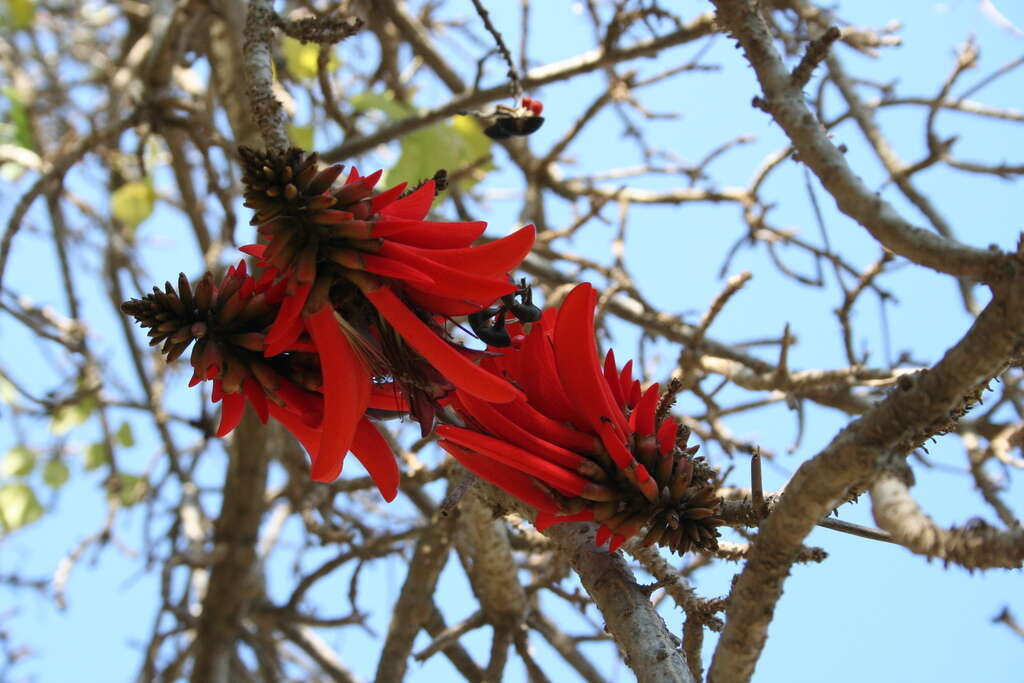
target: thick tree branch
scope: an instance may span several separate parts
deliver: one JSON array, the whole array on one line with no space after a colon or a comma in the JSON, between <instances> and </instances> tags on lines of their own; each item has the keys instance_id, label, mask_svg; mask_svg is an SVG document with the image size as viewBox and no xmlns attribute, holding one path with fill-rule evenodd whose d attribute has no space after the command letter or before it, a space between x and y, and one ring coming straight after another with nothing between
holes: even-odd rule
<instances>
[{"instance_id":1,"label":"thick tree branch","mask_svg":"<svg viewBox=\"0 0 1024 683\"><path fill-rule=\"evenodd\" d=\"M801 466L786 487L786 492L764 523L750 551L749 562L739 576L732 591L726 623L709 672L709 681L748 682L763 648L776 603L803 540L817 522L839 503L850 486L870 475L878 460L895 449L913 448L930 425L948 423L976 393L978 385L1000 373L1017 350L1024 327L1024 277L1018 264L1013 278L1002 283L966 335L930 370L917 374L862 417L841 431L822 452Z\"/></svg>"},{"instance_id":2,"label":"thick tree branch","mask_svg":"<svg viewBox=\"0 0 1024 683\"><path fill-rule=\"evenodd\" d=\"M215 560L212 567L198 622L193 649L192 683L227 683L231 680L230 667L236 644L242 633L242 623L250 602L263 594L262 573L256 551L258 532L263 513L268 461L266 432L251 409L247 408L245 417L234 433L229 464L224 483L221 509L216 521L213 538Z\"/></svg>"},{"instance_id":3,"label":"thick tree branch","mask_svg":"<svg viewBox=\"0 0 1024 683\"><path fill-rule=\"evenodd\" d=\"M871 487L872 511L878 525L890 532L896 541L916 553L941 558L947 562L961 565L969 569L998 567L1007 568L1020 568L1024 559L1024 529L1018 527L1003 532L980 520L969 523L963 528L942 529L923 512L904 483L892 475L886 474L879 477Z\"/></svg>"},{"instance_id":4,"label":"thick tree branch","mask_svg":"<svg viewBox=\"0 0 1024 683\"><path fill-rule=\"evenodd\" d=\"M886 248L914 262L941 272L980 281L990 282L999 277L1005 257L1001 252L972 248L910 224L890 205L870 190L848 165L842 153L829 139L826 129L806 105L801 89L795 85L781 57L775 48L770 31L753 0L713 0L717 10L717 20L740 44L747 59L754 69L763 91L763 98L755 98L755 104L771 114L796 147L800 160L812 170L835 200L839 209L862 225Z\"/></svg>"}]
</instances>

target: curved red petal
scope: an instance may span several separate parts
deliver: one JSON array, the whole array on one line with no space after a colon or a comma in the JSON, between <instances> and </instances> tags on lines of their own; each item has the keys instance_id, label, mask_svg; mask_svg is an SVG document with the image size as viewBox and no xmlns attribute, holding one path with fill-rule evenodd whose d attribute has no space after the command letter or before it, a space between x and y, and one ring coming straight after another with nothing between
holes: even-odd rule
<instances>
[{"instance_id":1,"label":"curved red petal","mask_svg":"<svg viewBox=\"0 0 1024 683\"><path fill-rule=\"evenodd\" d=\"M631 389L628 401L627 402L630 407L634 407L638 404L642 397L642 388L639 380L634 380Z\"/></svg>"},{"instance_id":2,"label":"curved red petal","mask_svg":"<svg viewBox=\"0 0 1024 683\"><path fill-rule=\"evenodd\" d=\"M271 402L268 407L271 416L283 425L303 446L313 462L317 459L321 435L320 429L309 426L296 414Z\"/></svg>"},{"instance_id":3,"label":"curved red petal","mask_svg":"<svg viewBox=\"0 0 1024 683\"><path fill-rule=\"evenodd\" d=\"M216 432L216 436L221 438L225 436L236 428L240 422L244 413L245 399L242 394L233 393L231 394L223 394L221 418L220 423Z\"/></svg>"},{"instance_id":4,"label":"curved red petal","mask_svg":"<svg viewBox=\"0 0 1024 683\"><path fill-rule=\"evenodd\" d=\"M371 254L360 254L364 270L369 272L406 281L414 285L432 287L435 283L434 279L414 267L396 260Z\"/></svg>"},{"instance_id":5,"label":"curved red petal","mask_svg":"<svg viewBox=\"0 0 1024 683\"><path fill-rule=\"evenodd\" d=\"M606 355L603 368L604 376L611 390L617 405L621 408L625 407L615 360L614 350L610 349Z\"/></svg>"},{"instance_id":6,"label":"curved red petal","mask_svg":"<svg viewBox=\"0 0 1024 683\"><path fill-rule=\"evenodd\" d=\"M269 357L282 353L297 340L299 336L304 330L301 313L314 283L307 283L296 286L294 293L284 297L277 315L266 336L264 356Z\"/></svg>"},{"instance_id":7,"label":"curved red petal","mask_svg":"<svg viewBox=\"0 0 1024 683\"><path fill-rule=\"evenodd\" d=\"M363 417L358 422L351 450L355 456L365 468L386 501L390 502L396 497L400 479L400 475L394 455L387 441L370 421Z\"/></svg>"},{"instance_id":8,"label":"curved red petal","mask_svg":"<svg viewBox=\"0 0 1024 683\"><path fill-rule=\"evenodd\" d=\"M402 394L397 384L392 382L381 384L373 384L371 388L369 407L375 409L392 411L407 412L409 409L408 401Z\"/></svg>"},{"instance_id":9,"label":"curved red petal","mask_svg":"<svg viewBox=\"0 0 1024 683\"><path fill-rule=\"evenodd\" d=\"M303 422L311 427L317 427L322 423L323 415L323 398L320 394L302 389L286 378L281 377L275 394L277 398L284 402L284 407L291 412L299 417Z\"/></svg>"},{"instance_id":10,"label":"curved red petal","mask_svg":"<svg viewBox=\"0 0 1024 683\"><path fill-rule=\"evenodd\" d=\"M577 414L564 389L557 371L554 354L543 326L535 326L523 343L521 350L523 357L522 368L526 371L517 379L529 398L528 402L544 414L560 421L570 421L578 427L587 427L587 421Z\"/></svg>"},{"instance_id":11,"label":"curved red petal","mask_svg":"<svg viewBox=\"0 0 1024 683\"><path fill-rule=\"evenodd\" d=\"M511 401L521 395L510 383L489 373L463 356L457 349L441 338L415 315L388 287L381 287L372 291L367 287L362 291L386 320L390 323L406 342L456 386L482 399L499 403Z\"/></svg>"},{"instance_id":12,"label":"curved red petal","mask_svg":"<svg viewBox=\"0 0 1024 683\"><path fill-rule=\"evenodd\" d=\"M623 367L619 375L618 384L619 382L619 393L623 399L623 406L628 405L628 400L632 390L633 383L632 376L633 360L629 360Z\"/></svg>"},{"instance_id":13,"label":"curved red petal","mask_svg":"<svg viewBox=\"0 0 1024 683\"><path fill-rule=\"evenodd\" d=\"M530 250L535 240L536 230L533 225L528 225L505 237L482 245L456 249L436 249L422 250L407 245L406 249L414 249L423 256L457 270L485 277L499 277L518 267Z\"/></svg>"},{"instance_id":14,"label":"curved red petal","mask_svg":"<svg viewBox=\"0 0 1024 683\"><path fill-rule=\"evenodd\" d=\"M655 426L655 412L657 407L659 396L658 392L660 384L654 383L646 390L630 416L630 425L638 436L646 436L654 434Z\"/></svg>"},{"instance_id":15,"label":"curved red petal","mask_svg":"<svg viewBox=\"0 0 1024 683\"><path fill-rule=\"evenodd\" d=\"M537 485L533 478L522 472L450 441L441 440L438 444L470 471L540 511L539 514L554 513L559 510L557 502Z\"/></svg>"},{"instance_id":16,"label":"curved red petal","mask_svg":"<svg viewBox=\"0 0 1024 683\"><path fill-rule=\"evenodd\" d=\"M424 309L440 315L449 317L467 315L481 310L481 306L476 303L462 299L438 296L419 289L409 289L405 292L411 302Z\"/></svg>"},{"instance_id":17,"label":"curved red petal","mask_svg":"<svg viewBox=\"0 0 1024 683\"><path fill-rule=\"evenodd\" d=\"M370 198L371 209L371 213L380 213L386 207L398 198L405 190L407 186L407 182L403 182L398 185Z\"/></svg>"},{"instance_id":18,"label":"curved red petal","mask_svg":"<svg viewBox=\"0 0 1024 683\"><path fill-rule=\"evenodd\" d=\"M674 418L668 417L661 425L658 429L657 435L657 439L659 447L659 451L663 454L671 453L675 446L677 431L677 425Z\"/></svg>"},{"instance_id":19,"label":"curved red petal","mask_svg":"<svg viewBox=\"0 0 1024 683\"><path fill-rule=\"evenodd\" d=\"M610 390L602 372L597 352L593 321L596 294L590 283L584 283L571 290L560 308L556 322L554 350L559 376L567 394L578 397L577 407L595 431L603 418L611 418L623 433L628 433L628 424L621 410L616 407Z\"/></svg>"},{"instance_id":20,"label":"curved red petal","mask_svg":"<svg viewBox=\"0 0 1024 683\"><path fill-rule=\"evenodd\" d=\"M627 540L626 536L618 534L613 534L609 546L609 552L613 552L617 551L620 546Z\"/></svg>"},{"instance_id":21,"label":"curved red petal","mask_svg":"<svg viewBox=\"0 0 1024 683\"><path fill-rule=\"evenodd\" d=\"M596 546L602 546L611 538L613 534L611 530L605 525L601 525L598 530L596 535L595 542Z\"/></svg>"},{"instance_id":22,"label":"curved red petal","mask_svg":"<svg viewBox=\"0 0 1024 683\"><path fill-rule=\"evenodd\" d=\"M436 192L434 180L427 180L422 186L405 197L401 198L381 209L382 215L389 218L400 218L412 220L422 220L427 214L434 201Z\"/></svg>"},{"instance_id":23,"label":"curved red petal","mask_svg":"<svg viewBox=\"0 0 1024 683\"><path fill-rule=\"evenodd\" d=\"M444 249L467 247L484 233L487 225L484 221L460 222L395 221L386 226L389 240L417 247ZM384 221L378 221L374 227L380 226Z\"/></svg>"},{"instance_id":24,"label":"curved red petal","mask_svg":"<svg viewBox=\"0 0 1024 683\"><path fill-rule=\"evenodd\" d=\"M600 443L593 435L576 430L559 421L553 419L541 413L525 401L519 400L501 405L500 412L515 423L544 440L579 453L588 454L597 452L600 448Z\"/></svg>"},{"instance_id":25,"label":"curved red petal","mask_svg":"<svg viewBox=\"0 0 1024 683\"><path fill-rule=\"evenodd\" d=\"M264 244L252 244L239 247L239 251L252 256L257 259L262 260L263 257L268 245Z\"/></svg>"},{"instance_id":26,"label":"curved red petal","mask_svg":"<svg viewBox=\"0 0 1024 683\"><path fill-rule=\"evenodd\" d=\"M597 431L608 453L619 469L625 470L631 467L636 461L633 455L626 447L622 440L609 422L600 421Z\"/></svg>"},{"instance_id":27,"label":"curved red petal","mask_svg":"<svg viewBox=\"0 0 1024 683\"><path fill-rule=\"evenodd\" d=\"M350 450L358 423L369 403L370 379L369 371L358 357L340 328L332 308L326 307L319 312L307 318L307 325L319 351L323 378L324 411L323 430L318 457L313 460L311 476L315 481L333 481L340 473L345 455Z\"/></svg>"},{"instance_id":28,"label":"curved red petal","mask_svg":"<svg viewBox=\"0 0 1024 683\"><path fill-rule=\"evenodd\" d=\"M538 478L559 490L576 496L581 492L589 481L579 475L516 446L480 433L449 425L440 425L434 429L439 436L494 459L509 466Z\"/></svg>"},{"instance_id":29,"label":"curved red petal","mask_svg":"<svg viewBox=\"0 0 1024 683\"><path fill-rule=\"evenodd\" d=\"M469 395L460 392L459 398L467 412L486 430L495 436L522 448L537 456L560 465L573 471L586 459L581 455L540 438L509 419L503 413L507 404L503 404L500 410L493 405Z\"/></svg>"},{"instance_id":30,"label":"curved red petal","mask_svg":"<svg viewBox=\"0 0 1024 683\"><path fill-rule=\"evenodd\" d=\"M267 399L260 384L252 379L245 379L242 385L243 393L249 400L257 414L261 424L266 424L269 416Z\"/></svg>"},{"instance_id":31,"label":"curved red petal","mask_svg":"<svg viewBox=\"0 0 1024 683\"><path fill-rule=\"evenodd\" d=\"M436 261L426 255L430 251L418 249L388 241L384 241L379 252L380 256L395 260L410 266L432 278L434 283L428 287L431 294L478 302L482 308L501 296L515 292L516 288L504 274L501 279L485 278L472 273L452 268Z\"/></svg>"}]
</instances>

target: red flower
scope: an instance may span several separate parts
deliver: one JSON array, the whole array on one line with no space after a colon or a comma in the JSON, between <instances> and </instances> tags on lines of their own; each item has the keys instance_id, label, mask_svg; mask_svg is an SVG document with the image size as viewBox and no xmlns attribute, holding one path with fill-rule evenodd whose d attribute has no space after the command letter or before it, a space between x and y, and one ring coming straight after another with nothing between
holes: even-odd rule
<instances>
[{"instance_id":1,"label":"red flower","mask_svg":"<svg viewBox=\"0 0 1024 683\"><path fill-rule=\"evenodd\" d=\"M548 310L525 337L515 323L517 350L485 361L486 367L520 387L526 396L497 407L459 388L451 401L468 426L438 426L442 447L475 473L538 509L538 529L563 521L593 520L599 522L598 545L611 539L611 550L646 527L645 544L658 543L682 554L692 546L708 549L718 547L715 511L720 502L710 481L711 471L695 454L697 447L685 447L689 432L671 417L658 415L658 384L642 392L640 383L631 379L631 361L619 372L611 351L600 364L592 320L597 295L589 284L582 284L570 293L559 311Z\"/></svg>"},{"instance_id":2,"label":"red flower","mask_svg":"<svg viewBox=\"0 0 1024 683\"><path fill-rule=\"evenodd\" d=\"M343 169L334 165L318 172L316 156L293 150L281 158L244 150L247 205L257 210L252 221L269 243L245 247L285 289L285 300L267 335L266 356L273 356L297 348L312 348L319 352L324 371L325 420L320 451L344 452L367 405L370 380L393 379L426 433L432 425L435 404L455 386L486 401L509 402L520 394L514 387L472 362L481 355L452 342L443 323L446 318L478 312L499 298L519 291L507 275L531 249L536 230L530 225L505 238L477 247L469 246L485 229L485 222L435 222L424 220L436 193L433 179L407 195L403 184L374 196L371 192L381 172L363 178L353 168L343 186L331 189Z\"/></svg>"},{"instance_id":3,"label":"red flower","mask_svg":"<svg viewBox=\"0 0 1024 683\"><path fill-rule=\"evenodd\" d=\"M208 272L193 288L183 274L179 278L177 291L168 283L163 291L155 287L153 294L122 304L122 310L150 329L151 346L164 341L163 352L171 362L195 342L190 358L194 371L190 387L208 379L213 382L212 401L222 403L221 420L215 435L223 438L239 424L248 400L264 425L273 416L300 440L311 455L313 479L329 482L338 476L346 450L340 453L323 449L321 434L325 413L324 398L319 392L323 374L334 369L321 366L320 359L306 347L268 358L264 356L264 333L277 314L284 294L284 282L272 286L270 276L257 279L248 275L244 260L228 270L218 286ZM390 447L361 412L351 418L353 432L347 440L388 501L396 497L399 475ZM408 410L392 386L366 387L365 404L372 409L392 411Z\"/></svg>"}]
</instances>

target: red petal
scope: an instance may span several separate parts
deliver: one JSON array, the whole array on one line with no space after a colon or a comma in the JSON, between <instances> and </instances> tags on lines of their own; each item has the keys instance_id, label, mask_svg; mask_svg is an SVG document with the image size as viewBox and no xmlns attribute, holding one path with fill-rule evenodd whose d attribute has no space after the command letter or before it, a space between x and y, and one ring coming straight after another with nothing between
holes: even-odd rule
<instances>
[{"instance_id":1,"label":"red petal","mask_svg":"<svg viewBox=\"0 0 1024 683\"><path fill-rule=\"evenodd\" d=\"M298 415L270 401L268 408L271 415L287 429L301 443L308 453L312 461L317 460L321 435L320 429L311 427L303 422Z\"/></svg>"},{"instance_id":2,"label":"red petal","mask_svg":"<svg viewBox=\"0 0 1024 683\"><path fill-rule=\"evenodd\" d=\"M474 302L446 297L437 296L425 291L417 289L408 289L406 293L410 301L422 308L439 315L451 317L470 314L479 311L482 307Z\"/></svg>"},{"instance_id":3,"label":"red petal","mask_svg":"<svg viewBox=\"0 0 1024 683\"><path fill-rule=\"evenodd\" d=\"M620 408L624 408L625 406L618 377L618 373L615 360L614 351L611 348L606 355L603 369L605 378L609 385L616 403Z\"/></svg>"},{"instance_id":4,"label":"red petal","mask_svg":"<svg viewBox=\"0 0 1024 683\"><path fill-rule=\"evenodd\" d=\"M588 282L574 288L565 299L559 311L556 323L554 349L559 375L566 393L577 398L576 404L582 415L588 419L591 427L596 430L603 417L612 419L623 433L629 433L628 424L621 410L615 404L609 387L603 376L597 353L593 321L596 293Z\"/></svg>"},{"instance_id":5,"label":"red petal","mask_svg":"<svg viewBox=\"0 0 1024 683\"><path fill-rule=\"evenodd\" d=\"M424 323L387 287L381 287L371 292L366 287L363 291L380 313L395 329L409 345L433 365L453 384L482 399L503 404L514 399L521 394L508 382L491 374L471 362L454 347L440 337Z\"/></svg>"},{"instance_id":6,"label":"red petal","mask_svg":"<svg viewBox=\"0 0 1024 683\"><path fill-rule=\"evenodd\" d=\"M370 197L371 213L378 213L398 198L405 190L408 183L404 182L387 190L371 198Z\"/></svg>"},{"instance_id":7,"label":"red petal","mask_svg":"<svg viewBox=\"0 0 1024 683\"><path fill-rule=\"evenodd\" d=\"M536 230L533 225L528 225L505 237L483 245L456 249L436 249L422 250L411 247L406 247L432 260L461 271L484 277L500 277L519 266L523 259L529 252L535 240Z\"/></svg>"},{"instance_id":8,"label":"red petal","mask_svg":"<svg viewBox=\"0 0 1024 683\"><path fill-rule=\"evenodd\" d=\"M598 433L606 449L613 460L620 469L626 469L636 462L631 452L627 449L622 440L612 426L610 422L599 422Z\"/></svg>"},{"instance_id":9,"label":"red petal","mask_svg":"<svg viewBox=\"0 0 1024 683\"><path fill-rule=\"evenodd\" d=\"M284 402L284 407L301 418L304 423L312 427L317 427L322 423L323 415L323 397L319 394L304 390L287 379L282 377L275 393L277 398Z\"/></svg>"},{"instance_id":10,"label":"red petal","mask_svg":"<svg viewBox=\"0 0 1024 683\"><path fill-rule=\"evenodd\" d=\"M409 410L408 402L401 393L397 384L392 382L381 384L372 384L369 407L375 409L406 412Z\"/></svg>"},{"instance_id":11,"label":"red petal","mask_svg":"<svg viewBox=\"0 0 1024 683\"><path fill-rule=\"evenodd\" d=\"M493 435L522 448L537 456L574 471L585 459L583 456L547 441L534 435L502 414L506 404L499 409L492 405L466 394L460 394L459 398L467 412L487 431Z\"/></svg>"},{"instance_id":12,"label":"red petal","mask_svg":"<svg viewBox=\"0 0 1024 683\"><path fill-rule=\"evenodd\" d=\"M641 399L642 395L642 388L639 380L634 380L630 388L629 397L627 400L627 404L631 407L635 407Z\"/></svg>"},{"instance_id":13,"label":"red petal","mask_svg":"<svg viewBox=\"0 0 1024 683\"><path fill-rule=\"evenodd\" d=\"M224 394L221 402L222 408L220 424L216 432L216 436L221 438L225 436L237 427L241 420L244 413L245 399L242 394L232 393L234 394Z\"/></svg>"},{"instance_id":14,"label":"red petal","mask_svg":"<svg viewBox=\"0 0 1024 683\"><path fill-rule=\"evenodd\" d=\"M619 393L622 397L625 405L631 393L633 380L632 377L633 360L629 360L623 367L619 375Z\"/></svg>"},{"instance_id":15,"label":"red petal","mask_svg":"<svg viewBox=\"0 0 1024 683\"><path fill-rule=\"evenodd\" d=\"M674 418L669 417L660 426L657 433L657 438L659 446L659 451L663 454L668 454L674 449L677 432L677 425Z\"/></svg>"},{"instance_id":16,"label":"red petal","mask_svg":"<svg viewBox=\"0 0 1024 683\"><path fill-rule=\"evenodd\" d=\"M535 326L522 345L524 375L517 378L529 398L528 402L544 414L556 420L573 422L577 427L586 427L588 422L578 415L564 390L555 365L554 353L545 333L543 326Z\"/></svg>"},{"instance_id":17,"label":"red petal","mask_svg":"<svg viewBox=\"0 0 1024 683\"><path fill-rule=\"evenodd\" d=\"M436 282L428 275L421 272L415 268L399 261L371 254L363 254L362 259L366 270L381 275L403 280L418 286L433 287Z\"/></svg>"},{"instance_id":18,"label":"red petal","mask_svg":"<svg viewBox=\"0 0 1024 683\"><path fill-rule=\"evenodd\" d=\"M354 250L336 249L331 252L330 259L348 268L362 270L379 275L403 280L419 286L431 287L435 282L432 278L413 267L396 260Z\"/></svg>"},{"instance_id":19,"label":"red petal","mask_svg":"<svg viewBox=\"0 0 1024 683\"><path fill-rule=\"evenodd\" d=\"M646 436L654 434L655 426L655 413L657 406L659 396L658 394L659 384L656 383L651 385L642 397L634 409L630 417L630 425L638 436Z\"/></svg>"},{"instance_id":20,"label":"red petal","mask_svg":"<svg viewBox=\"0 0 1024 683\"><path fill-rule=\"evenodd\" d=\"M323 430L318 457L313 460L311 476L315 481L333 481L341 471L343 461L352 444L358 422L363 415L369 402L370 386L369 372L353 350L340 328L332 308L326 307L319 312L307 318L307 325L319 351L323 378L324 411Z\"/></svg>"},{"instance_id":21,"label":"red petal","mask_svg":"<svg viewBox=\"0 0 1024 683\"><path fill-rule=\"evenodd\" d=\"M382 215L391 218L400 218L421 221L427 214L435 198L436 191L434 180L429 180L406 197L400 199L381 209Z\"/></svg>"},{"instance_id":22,"label":"red petal","mask_svg":"<svg viewBox=\"0 0 1024 683\"><path fill-rule=\"evenodd\" d=\"M242 387L244 394L249 400L253 406L261 423L266 424L269 416L267 399L260 384L252 379L247 379L243 381Z\"/></svg>"},{"instance_id":23,"label":"red petal","mask_svg":"<svg viewBox=\"0 0 1024 683\"><path fill-rule=\"evenodd\" d=\"M487 223L482 221L466 222L441 222L413 221L397 219L392 220L384 219L374 223L374 235L379 236L387 236L389 240L417 247L444 249L467 247L484 233Z\"/></svg>"},{"instance_id":24,"label":"red petal","mask_svg":"<svg viewBox=\"0 0 1024 683\"><path fill-rule=\"evenodd\" d=\"M580 453L595 453L601 448L598 441L593 435L578 431L537 411L534 407L522 400L501 404L500 412L509 419L540 438L549 442Z\"/></svg>"},{"instance_id":25,"label":"red petal","mask_svg":"<svg viewBox=\"0 0 1024 683\"><path fill-rule=\"evenodd\" d=\"M313 284L312 282L296 286L294 293L285 297L282 301L281 306L273 323L269 329L265 339L264 357L269 357L281 354L295 342L304 329L301 314Z\"/></svg>"},{"instance_id":26,"label":"red petal","mask_svg":"<svg viewBox=\"0 0 1024 683\"><path fill-rule=\"evenodd\" d=\"M402 262L429 276L435 282L427 288L430 293L441 296L478 302L481 308L486 306L499 297L516 291L516 286L510 283L505 275L498 279L485 278L466 271L455 269L438 262L426 255L430 252L385 240L378 255Z\"/></svg>"},{"instance_id":27,"label":"red petal","mask_svg":"<svg viewBox=\"0 0 1024 683\"><path fill-rule=\"evenodd\" d=\"M588 480L551 462L513 445L486 435L450 425L440 425L434 429L438 435L496 460L521 471L534 476L559 490L575 496L582 492Z\"/></svg>"},{"instance_id":28,"label":"red petal","mask_svg":"<svg viewBox=\"0 0 1024 683\"><path fill-rule=\"evenodd\" d=\"M400 479L400 475L394 456L388 443L372 423L364 417L358 422L351 450L367 471L386 501L390 502L396 497Z\"/></svg>"},{"instance_id":29,"label":"red petal","mask_svg":"<svg viewBox=\"0 0 1024 683\"><path fill-rule=\"evenodd\" d=\"M517 498L539 510L541 514L558 512L559 508L557 502L540 488L531 477L515 469L450 441L441 440L438 444L459 461L465 467L485 480L506 491Z\"/></svg>"},{"instance_id":30,"label":"red petal","mask_svg":"<svg viewBox=\"0 0 1024 683\"><path fill-rule=\"evenodd\" d=\"M602 546L612 537L613 533L607 526L601 525L598 530L596 535L595 542L596 546Z\"/></svg>"},{"instance_id":31,"label":"red petal","mask_svg":"<svg viewBox=\"0 0 1024 683\"><path fill-rule=\"evenodd\" d=\"M267 248L267 244L252 244L239 247L239 251L254 257L261 261Z\"/></svg>"}]
</instances>

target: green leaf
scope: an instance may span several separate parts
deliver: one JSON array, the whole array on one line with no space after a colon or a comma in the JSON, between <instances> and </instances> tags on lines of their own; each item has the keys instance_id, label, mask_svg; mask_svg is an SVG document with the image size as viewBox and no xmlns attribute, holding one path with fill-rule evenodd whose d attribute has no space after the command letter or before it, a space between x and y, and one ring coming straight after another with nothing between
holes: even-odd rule
<instances>
[{"instance_id":1,"label":"green leaf","mask_svg":"<svg viewBox=\"0 0 1024 683\"><path fill-rule=\"evenodd\" d=\"M318 73L317 63L320 50L320 45L313 43L303 43L296 39L286 36L282 40L282 51L287 69L291 76L297 80L314 79ZM338 68L339 62L332 52L328 59L327 70L332 72Z\"/></svg>"},{"instance_id":2,"label":"green leaf","mask_svg":"<svg viewBox=\"0 0 1024 683\"><path fill-rule=\"evenodd\" d=\"M98 442L88 446L84 452L83 457L83 466L86 471L92 471L106 464L110 459L106 442Z\"/></svg>"},{"instance_id":3,"label":"green leaf","mask_svg":"<svg viewBox=\"0 0 1024 683\"><path fill-rule=\"evenodd\" d=\"M59 488L67 482L70 476L70 472L68 466L62 461L57 459L53 459L48 461L44 467L42 475L44 483L55 489Z\"/></svg>"},{"instance_id":4,"label":"green leaf","mask_svg":"<svg viewBox=\"0 0 1024 683\"><path fill-rule=\"evenodd\" d=\"M116 495L122 506L129 507L142 501L148 492L149 488L148 481L143 477L120 472L117 479L111 484L112 492Z\"/></svg>"},{"instance_id":5,"label":"green leaf","mask_svg":"<svg viewBox=\"0 0 1024 683\"><path fill-rule=\"evenodd\" d=\"M152 214L156 197L156 193L151 179L147 179L125 183L112 193L110 199L110 208L112 216L133 229L137 227Z\"/></svg>"},{"instance_id":6,"label":"green leaf","mask_svg":"<svg viewBox=\"0 0 1024 683\"><path fill-rule=\"evenodd\" d=\"M0 486L0 523L5 531L11 531L37 520L43 514L43 509L34 492L29 486L21 483Z\"/></svg>"},{"instance_id":7,"label":"green leaf","mask_svg":"<svg viewBox=\"0 0 1024 683\"><path fill-rule=\"evenodd\" d=\"M131 426L128 422L123 422L116 433L115 436L116 441L121 445L127 448L133 446L135 442Z\"/></svg>"},{"instance_id":8,"label":"green leaf","mask_svg":"<svg viewBox=\"0 0 1024 683\"><path fill-rule=\"evenodd\" d=\"M490 141L475 122L467 117L456 117L452 123L440 123L421 129L403 137L401 141L401 156L395 166L388 171L384 183L392 185L401 181L416 182L431 177L440 167L450 171L466 166L488 155L490 148ZM467 177L461 182L460 187L467 188L479 181L480 177ZM489 162L479 167L482 171L493 169L493 164Z\"/></svg>"},{"instance_id":9,"label":"green leaf","mask_svg":"<svg viewBox=\"0 0 1024 683\"><path fill-rule=\"evenodd\" d=\"M86 421L98 406L96 399L92 396L87 396L77 403L62 406L56 410L51 420L50 431L57 436L62 436L75 427Z\"/></svg>"},{"instance_id":10,"label":"green leaf","mask_svg":"<svg viewBox=\"0 0 1024 683\"><path fill-rule=\"evenodd\" d=\"M8 114L13 128L13 141L20 146L34 151L36 147L32 134L23 94L12 87L5 87L2 92L7 97L9 104L9 110Z\"/></svg>"},{"instance_id":11,"label":"green leaf","mask_svg":"<svg viewBox=\"0 0 1024 683\"><path fill-rule=\"evenodd\" d=\"M289 124L288 129L289 136L291 143L295 146L305 150L310 150L315 148L314 139L314 129L312 125L307 125L301 126Z\"/></svg>"},{"instance_id":12,"label":"green leaf","mask_svg":"<svg viewBox=\"0 0 1024 683\"><path fill-rule=\"evenodd\" d=\"M35 0L7 0L6 5L5 17L10 28L14 30L18 30L30 28L33 25L36 7Z\"/></svg>"},{"instance_id":13,"label":"green leaf","mask_svg":"<svg viewBox=\"0 0 1024 683\"><path fill-rule=\"evenodd\" d=\"M9 450L0 461L0 476L25 476L31 473L35 466L36 462L36 454L26 446L20 445Z\"/></svg>"}]
</instances>

